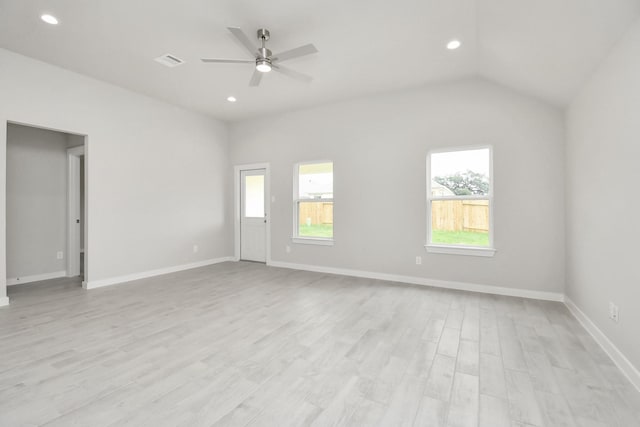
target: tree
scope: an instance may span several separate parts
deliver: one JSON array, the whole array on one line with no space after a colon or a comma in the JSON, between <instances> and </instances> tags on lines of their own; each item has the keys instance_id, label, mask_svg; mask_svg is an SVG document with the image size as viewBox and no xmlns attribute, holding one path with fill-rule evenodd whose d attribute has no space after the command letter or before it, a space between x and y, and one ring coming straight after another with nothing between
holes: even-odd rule
<instances>
[{"instance_id":1,"label":"tree","mask_svg":"<svg viewBox=\"0 0 640 427\"><path fill-rule=\"evenodd\" d=\"M456 195L486 195L489 191L489 181L487 176L481 173L477 173L469 170L465 172L444 176L438 176L434 178L434 181L448 188Z\"/></svg>"}]
</instances>

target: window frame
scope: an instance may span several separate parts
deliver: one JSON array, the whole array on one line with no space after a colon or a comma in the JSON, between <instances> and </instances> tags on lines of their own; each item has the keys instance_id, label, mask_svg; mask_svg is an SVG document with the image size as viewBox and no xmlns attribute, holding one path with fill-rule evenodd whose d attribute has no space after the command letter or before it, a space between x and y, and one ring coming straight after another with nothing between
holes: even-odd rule
<instances>
[{"instance_id":1,"label":"window frame","mask_svg":"<svg viewBox=\"0 0 640 427\"><path fill-rule=\"evenodd\" d=\"M426 213L427 221L425 250L430 253L492 257L496 251L494 244L494 183L493 160L493 146L489 145L470 145L472 146L445 147L431 150L427 152L426 167ZM489 207L489 246L453 245L438 243L432 243L432 205L433 201L445 201L448 200L487 200ZM481 150L484 149L489 149L489 193L486 195L444 196L433 196L431 183L432 179L431 174L431 160L433 154L466 151Z\"/></svg>"},{"instance_id":2,"label":"window frame","mask_svg":"<svg viewBox=\"0 0 640 427\"><path fill-rule=\"evenodd\" d=\"M333 246L335 237L335 229L333 229L333 237L329 238L325 237L317 237L299 236L299 206L301 202L311 202L322 203L331 202L335 208L335 163L333 160L319 160L299 162L294 164L293 169L293 218L292 243L307 244L329 246ZM299 172L300 166L315 164L320 164L323 163L332 163L333 187L333 197L330 199L326 198L322 199L304 199L299 197Z\"/></svg>"}]
</instances>

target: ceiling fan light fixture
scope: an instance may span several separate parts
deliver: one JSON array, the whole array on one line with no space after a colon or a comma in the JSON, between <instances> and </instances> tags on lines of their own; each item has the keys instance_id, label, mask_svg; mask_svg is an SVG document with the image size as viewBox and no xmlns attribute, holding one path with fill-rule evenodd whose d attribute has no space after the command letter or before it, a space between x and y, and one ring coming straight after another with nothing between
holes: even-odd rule
<instances>
[{"instance_id":1,"label":"ceiling fan light fixture","mask_svg":"<svg viewBox=\"0 0 640 427\"><path fill-rule=\"evenodd\" d=\"M270 72L272 68L271 62L267 59L258 59L256 62L256 68L258 71L263 73Z\"/></svg>"}]
</instances>

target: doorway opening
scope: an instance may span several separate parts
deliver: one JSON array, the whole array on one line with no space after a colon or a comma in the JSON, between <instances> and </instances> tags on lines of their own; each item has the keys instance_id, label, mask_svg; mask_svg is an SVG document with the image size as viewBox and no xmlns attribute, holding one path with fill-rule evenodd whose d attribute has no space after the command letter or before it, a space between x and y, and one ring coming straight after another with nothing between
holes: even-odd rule
<instances>
[{"instance_id":1,"label":"doorway opening","mask_svg":"<svg viewBox=\"0 0 640 427\"><path fill-rule=\"evenodd\" d=\"M6 213L7 222L6 247L7 285L15 285L64 277L78 277L82 280L87 276L86 177L85 145L87 136L58 130L14 122L7 122L6 167L7 172Z\"/></svg>"},{"instance_id":2,"label":"doorway opening","mask_svg":"<svg viewBox=\"0 0 640 427\"><path fill-rule=\"evenodd\" d=\"M269 189L270 185L269 164L258 164L235 166L235 257L239 260L266 263L270 263L270 207L271 201Z\"/></svg>"}]
</instances>

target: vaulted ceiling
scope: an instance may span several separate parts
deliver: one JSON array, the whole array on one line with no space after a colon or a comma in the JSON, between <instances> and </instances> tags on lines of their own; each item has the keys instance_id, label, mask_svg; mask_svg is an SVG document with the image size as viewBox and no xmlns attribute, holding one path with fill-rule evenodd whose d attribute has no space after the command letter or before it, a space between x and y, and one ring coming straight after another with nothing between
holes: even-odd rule
<instances>
[{"instance_id":1,"label":"vaulted ceiling","mask_svg":"<svg viewBox=\"0 0 640 427\"><path fill-rule=\"evenodd\" d=\"M91 0L0 0L0 46L19 53L225 120L236 120L375 93L474 75L479 75L559 106L566 105L628 27L640 15L640 0L322 0ZM312 75L315 80L310 84L302 83L272 72L264 76L260 88L249 87L248 82L253 70L251 64L203 64L199 57L247 58L246 50L225 29L229 26L239 26L252 36L258 28L266 27L272 32L268 47L275 52L313 42L320 53L287 62L290 68ZM174 69L165 67L152 60L167 52L187 61ZM44 12L54 15L61 21L56 27L39 20ZM450 39L460 39L462 47L451 52L444 47ZM226 102L230 94L238 98L236 103Z\"/></svg>"}]
</instances>

